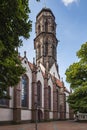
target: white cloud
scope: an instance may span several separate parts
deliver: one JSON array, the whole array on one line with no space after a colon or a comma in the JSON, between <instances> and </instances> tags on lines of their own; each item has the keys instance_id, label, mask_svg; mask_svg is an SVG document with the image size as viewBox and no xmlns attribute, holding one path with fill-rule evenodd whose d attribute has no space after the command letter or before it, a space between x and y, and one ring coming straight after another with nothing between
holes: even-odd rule
<instances>
[{"instance_id":1,"label":"white cloud","mask_svg":"<svg viewBox=\"0 0 87 130\"><path fill-rule=\"evenodd\" d=\"M63 2L65 6L67 6L73 3L78 3L80 1L78 0L62 0L62 2Z\"/></svg>"}]
</instances>

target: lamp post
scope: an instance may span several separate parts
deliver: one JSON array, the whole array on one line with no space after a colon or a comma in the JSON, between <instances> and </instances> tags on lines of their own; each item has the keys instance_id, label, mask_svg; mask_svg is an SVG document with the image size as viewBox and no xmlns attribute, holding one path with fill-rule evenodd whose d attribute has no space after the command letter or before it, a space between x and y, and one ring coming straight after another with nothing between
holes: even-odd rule
<instances>
[{"instance_id":1,"label":"lamp post","mask_svg":"<svg viewBox=\"0 0 87 130\"><path fill-rule=\"evenodd\" d=\"M35 116L36 114L35 118L36 116L35 121L35 130L39 130L37 129L38 121L38 105L39 104L35 103Z\"/></svg>"}]
</instances>

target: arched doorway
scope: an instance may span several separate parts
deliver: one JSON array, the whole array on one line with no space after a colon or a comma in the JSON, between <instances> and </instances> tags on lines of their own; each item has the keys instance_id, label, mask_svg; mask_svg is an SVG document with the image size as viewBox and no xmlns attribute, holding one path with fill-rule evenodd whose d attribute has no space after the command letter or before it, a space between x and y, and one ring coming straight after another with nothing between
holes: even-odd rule
<instances>
[{"instance_id":1,"label":"arched doorway","mask_svg":"<svg viewBox=\"0 0 87 130\"><path fill-rule=\"evenodd\" d=\"M39 108L38 111L38 121L42 121L43 117L43 114L41 110Z\"/></svg>"}]
</instances>

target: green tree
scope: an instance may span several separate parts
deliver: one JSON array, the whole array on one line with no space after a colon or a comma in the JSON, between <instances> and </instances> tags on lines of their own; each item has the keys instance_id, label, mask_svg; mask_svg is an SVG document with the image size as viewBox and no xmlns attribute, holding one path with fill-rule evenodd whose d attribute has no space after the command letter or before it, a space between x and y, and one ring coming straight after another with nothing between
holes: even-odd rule
<instances>
[{"instance_id":1,"label":"green tree","mask_svg":"<svg viewBox=\"0 0 87 130\"><path fill-rule=\"evenodd\" d=\"M22 46L22 37L28 39L30 35L29 32L31 31L32 27L32 23L30 19L29 18L30 9L29 8L29 0L0 0L0 98L6 98L9 96L5 94L9 86L16 86L20 79L20 77L25 71L26 70L22 67L21 62L18 56L18 54L16 48ZM36 0L38 1L40 0Z\"/></svg>"},{"instance_id":2,"label":"green tree","mask_svg":"<svg viewBox=\"0 0 87 130\"><path fill-rule=\"evenodd\" d=\"M73 90L73 93L71 94L70 95L68 99L68 101L72 109L73 107L74 111L85 112L87 112L87 42L83 44L80 49L77 53L77 55L79 59L79 61L75 63L74 63L71 65L69 67L66 71L65 73L66 75L66 80L69 84L70 82L70 86Z\"/></svg>"}]
</instances>

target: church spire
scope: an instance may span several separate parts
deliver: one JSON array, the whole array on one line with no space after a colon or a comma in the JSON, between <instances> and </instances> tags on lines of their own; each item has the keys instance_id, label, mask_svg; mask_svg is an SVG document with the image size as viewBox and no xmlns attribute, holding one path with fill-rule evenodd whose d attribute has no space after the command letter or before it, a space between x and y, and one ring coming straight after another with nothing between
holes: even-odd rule
<instances>
[{"instance_id":1,"label":"church spire","mask_svg":"<svg viewBox=\"0 0 87 130\"><path fill-rule=\"evenodd\" d=\"M38 14L36 18L36 38L34 40L34 47L36 51L36 63L38 66L39 62L45 67L45 68L50 69L53 64L57 62L57 45L58 41L56 37L56 28L55 17L51 10L48 8L43 8Z\"/></svg>"}]
</instances>

